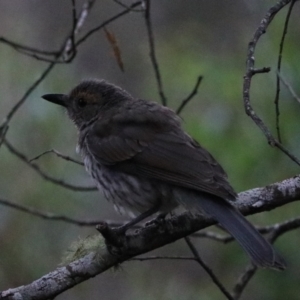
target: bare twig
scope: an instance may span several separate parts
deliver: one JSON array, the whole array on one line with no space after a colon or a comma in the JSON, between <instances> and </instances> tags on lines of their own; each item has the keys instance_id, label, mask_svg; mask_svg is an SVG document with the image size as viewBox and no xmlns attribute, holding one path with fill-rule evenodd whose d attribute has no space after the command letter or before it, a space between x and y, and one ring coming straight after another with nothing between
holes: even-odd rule
<instances>
[{"instance_id":1,"label":"bare twig","mask_svg":"<svg viewBox=\"0 0 300 300\"><path fill-rule=\"evenodd\" d=\"M85 191L83 192L90 191L94 191L98 189L95 187L84 187L70 184L63 181L50 176L40 169L39 166L33 163L30 163L29 159L22 153L15 149L5 138L4 142L3 142L10 152L16 156L24 162L38 174L47 181L49 181L53 183L68 189L75 191Z\"/></svg>"},{"instance_id":2,"label":"bare twig","mask_svg":"<svg viewBox=\"0 0 300 300\"><path fill-rule=\"evenodd\" d=\"M137 1L131 5L126 9L110 18L104 22L87 32L87 33L76 42L76 46L78 47L81 44L88 38L93 34L102 29L110 23L131 12L132 9L136 7L141 5L142 3L141 1Z\"/></svg>"},{"instance_id":3,"label":"bare twig","mask_svg":"<svg viewBox=\"0 0 300 300\"><path fill-rule=\"evenodd\" d=\"M249 282L254 275L257 270L257 267L252 264L249 264L239 278L235 286L234 285L232 296L234 300L238 300L241 296L242 293Z\"/></svg>"},{"instance_id":4,"label":"bare twig","mask_svg":"<svg viewBox=\"0 0 300 300\"><path fill-rule=\"evenodd\" d=\"M159 94L163 105L167 105L167 99L164 92L163 87L161 76L159 68L159 65L157 61L155 50L155 44L153 31L152 27L151 16L151 10L150 6L151 0L145 0L145 7L146 5L145 12L145 19L147 31L149 45L150 51L150 57L151 61L154 71L158 89Z\"/></svg>"},{"instance_id":5,"label":"bare twig","mask_svg":"<svg viewBox=\"0 0 300 300\"><path fill-rule=\"evenodd\" d=\"M280 79L278 75L280 73L281 69L282 56L284 43L287 32L289 22L292 10L296 0L292 0L286 16L284 27L281 39L277 64L276 88L276 93L274 103L275 103L276 121L276 128L278 140L281 144L281 136L279 122L280 112L279 105L280 85Z\"/></svg>"},{"instance_id":6,"label":"bare twig","mask_svg":"<svg viewBox=\"0 0 300 300\"><path fill-rule=\"evenodd\" d=\"M199 87L203 78L203 76L198 76L197 81L195 85L195 86L190 94L185 98L175 112L179 115L184 108L193 97L197 94L198 90Z\"/></svg>"},{"instance_id":7,"label":"bare twig","mask_svg":"<svg viewBox=\"0 0 300 300\"><path fill-rule=\"evenodd\" d=\"M0 42L6 44L11 47L20 52L21 51L26 54L31 53L41 54L47 56L55 56L59 54L59 51L50 51L42 50L28 46L17 43L7 39L8 38L0 37Z\"/></svg>"},{"instance_id":8,"label":"bare twig","mask_svg":"<svg viewBox=\"0 0 300 300\"><path fill-rule=\"evenodd\" d=\"M252 75L264 73L266 73L270 72L271 68L269 67L264 67L262 68L257 68L259 69L254 68L252 71Z\"/></svg>"},{"instance_id":9,"label":"bare twig","mask_svg":"<svg viewBox=\"0 0 300 300\"><path fill-rule=\"evenodd\" d=\"M83 163L72 158L61 153L54 149L50 149L52 150L48 150L29 160L30 163L36 160L37 160L43 156L49 153L53 153L57 156L64 159L64 160L73 162L79 165L84 166L84 164Z\"/></svg>"},{"instance_id":10,"label":"bare twig","mask_svg":"<svg viewBox=\"0 0 300 300\"><path fill-rule=\"evenodd\" d=\"M109 220L83 220L71 218L61 214L57 214L50 212L45 211L43 210L39 210L35 208L17 203L12 201L0 198L0 205L9 207L18 211L20 211L33 216L36 217L49 221L58 221L67 223L78 226L85 226L90 227L95 226L103 222L107 223L110 226L114 227L118 227L123 225L127 222L120 222ZM131 227L135 229L141 228L141 226L137 225Z\"/></svg>"},{"instance_id":11,"label":"bare twig","mask_svg":"<svg viewBox=\"0 0 300 300\"><path fill-rule=\"evenodd\" d=\"M71 33L70 37L66 43L66 44L63 54L64 52L64 56L70 56L70 58L68 59L72 60L72 57L75 57L77 52L75 44L75 36L78 32L79 31L77 17L76 5L76 1L75 0L71 0L72 4L72 20L73 20ZM64 60L67 60L65 57Z\"/></svg>"},{"instance_id":12,"label":"bare twig","mask_svg":"<svg viewBox=\"0 0 300 300\"><path fill-rule=\"evenodd\" d=\"M38 79L33 83L25 93L21 99L16 103L7 115L3 122L0 126L0 129L8 125L8 124L13 116L26 100L28 97L36 88L44 79L49 73L53 68L55 65L55 63L53 62L51 63L50 63L42 73Z\"/></svg>"},{"instance_id":13,"label":"bare twig","mask_svg":"<svg viewBox=\"0 0 300 300\"><path fill-rule=\"evenodd\" d=\"M300 218L293 218L293 219L271 225L256 227L257 230L262 234L266 234L271 233L271 237L275 232L277 232L276 234L280 233L282 230L286 230L282 233L285 233L286 231L295 229L299 227L300 225ZM206 238L219 242L226 244L235 240L234 239L233 237L229 235L225 235L219 234L215 232L209 231L201 231L203 232L198 232L191 235L192 237L197 238Z\"/></svg>"},{"instance_id":14,"label":"bare twig","mask_svg":"<svg viewBox=\"0 0 300 300\"><path fill-rule=\"evenodd\" d=\"M117 0L114 0L112 1L123 7L124 8L130 9L132 12L142 12L144 11L143 7L142 9L134 9L129 6L125 4L121 1Z\"/></svg>"},{"instance_id":15,"label":"bare twig","mask_svg":"<svg viewBox=\"0 0 300 300\"><path fill-rule=\"evenodd\" d=\"M277 75L280 80L288 90L291 94L294 99L299 103L300 103L300 98L296 93L292 87L283 77L280 73L277 73Z\"/></svg>"},{"instance_id":16,"label":"bare twig","mask_svg":"<svg viewBox=\"0 0 300 300\"><path fill-rule=\"evenodd\" d=\"M57 51L46 51L31 47L19 44L2 37L1 36L0 41L12 47L17 51L38 60L51 63L59 64L64 63L68 63L72 61L76 55L75 35L77 35L82 27L87 17L90 10L94 4L95 0L89 0L84 3L78 18L78 20L76 16L76 8L75 1L71 0L72 2L72 20L73 20L71 33L68 36L64 43L64 47ZM53 58L49 58L46 56L53 56ZM62 60L58 59L63 56Z\"/></svg>"},{"instance_id":17,"label":"bare twig","mask_svg":"<svg viewBox=\"0 0 300 300\"><path fill-rule=\"evenodd\" d=\"M65 56L63 62L67 63L72 61L72 60L76 55L76 51L75 36L78 35L83 26L88 15L95 2L95 0L89 0L84 3L78 18L76 16L76 5L74 0L72 0L73 23L73 24L71 37L68 40L65 47L64 52Z\"/></svg>"},{"instance_id":18,"label":"bare twig","mask_svg":"<svg viewBox=\"0 0 300 300\"><path fill-rule=\"evenodd\" d=\"M254 55L256 46L260 38L266 31L269 25L272 21L274 17L281 9L293 0L282 0L277 2L274 6L270 8L265 16L262 20L259 26L255 32L253 37L249 43L248 48L247 59L246 74L244 75L243 92L243 96L245 111L248 116L250 116L255 123L261 130L266 137L269 144L278 148L289 157L296 163L300 166L300 160L286 149L279 141L275 139L270 131L259 116L255 112L250 102L250 93L251 81L254 74L253 73L255 61Z\"/></svg>"},{"instance_id":19,"label":"bare twig","mask_svg":"<svg viewBox=\"0 0 300 300\"><path fill-rule=\"evenodd\" d=\"M0 126L0 148L2 145L4 140L7 133L9 127L7 126L9 125L3 124L4 125Z\"/></svg>"},{"instance_id":20,"label":"bare twig","mask_svg":"<svg viewBox=\"0 0 300 300\"><path fill-rule=\"evenodd\" d=\"M273 225L271 228L271 234L269 238L270 242L273 243L275 242L278 237L287 232L292 230L300 228L300 219L299 217L277 224Z\"/></svg>"},{"instance_id":21,"label":"bare twig","mask_svg":"<svg viewBox=\"0 0 300 300\"><path fill-rule=\"evenodd\" d=\"M260 228L259 231L262 233L267 233L271 232L269 239L271 243L274 243L278 237L287 232L296 229L300 228L300 217L296 218L279 223L273 225ZM246 286L254 275L257 270L256 266L252 264L250 264L242 274L238 280L233 290L233 296L235 300L239 299L242 293Z\"/></svg>"},{"instance_id":22,"label":"bare twig","mask_svg":"<svg viewBox=\"0 0 300 300\"><path fill-rule=\"evenodd\" d=\"M13 107L7 115L6 117L0 126L0 141L1 139L1 131L4 132L1 129L7 126L13 116L26 100L28 97L38 86L45 78L59 61L59 57L63 56L64 54L68 49L67 44L68 46L69 40L74 35L74 31L73 28L70 34L65 40L65 41L62 45L61 49L55 54L55 56L54 60L48 60L50 63L42 73L38 79L30 86L23 96ZM81 11L81 16L78 20L78 24L80 23L82 27L83 21L83 16L87 16L87 12L83 9L87 9L84 5L82 12ZM72 55L69 57L69 61L70 61L75 57L76 51L72 51ZM92 3L94 2L92 1L88 1ZM33 56L37 56L34 53ZM73 25L74 28L74 23ZM73 21L74 22L74 18Z\"/></svg>"},{"instance_id":23,"label":"bare twig","mask_svg":"<svg viewBox=\"0 0 300 300\"><path fill-rule=\"evenodd\" d=\"M227 299L232 300L233 300L232 296L230 294L219 280L212 270L211 269L202 259L199 254L197 250L191 241L189 237L186 237L184 238L187 244L194 256L196 261L200 264L203 269L205 270L212 280L220 290L225 296Z\"/></svg>"},{"instance_id":24,"label":"bare twig","mask_svg":"<svg viewBox=\"0 0 300 300\"><path fill-rule=\"evenodd\" d=\"M31 215L37 217L47 220L56 221L61 221L79 226L94 226L102 222L101 220L80 220L68 217L64 215L56 214L44 211L39 210L32 207L27 206L14 202L4 199L0 199L0 204L14 209Z\"/></svg>"}]
</instances>

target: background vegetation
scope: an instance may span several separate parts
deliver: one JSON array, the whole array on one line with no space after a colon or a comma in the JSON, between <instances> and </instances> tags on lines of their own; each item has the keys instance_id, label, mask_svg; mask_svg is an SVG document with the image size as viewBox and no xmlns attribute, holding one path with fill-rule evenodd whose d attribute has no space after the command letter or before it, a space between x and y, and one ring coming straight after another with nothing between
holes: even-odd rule
<instances>
[{"instance_id":1,"label":"background vegetation","mask_svg":"<svg viewBox=\"0 0 300 300\"><path fill-rule=\"evenodd\" d=\"M152 2L152 19L158 60L169 106L175 109L191 91L199 74L204 77L197 95L182 113L186 130L211 152L225 168L232 184L239 191L269 184L293 176L299 172L299 167L280 151L269 146L261 132L244 112L242 97L242 85L248 43L263 16L275 1L177 1L160 0ZM76 130L62 110L42 100L40 96L47 93L66 93L84 78L104 78L121 86L137 97L159 101L155 77L148 53L149 49L144 18L138 13L132 12L107 27L116 37L121 52L125 72L121 71L112 52L111 46L102 30L97 32L78 48L77 55L72 63L57 65L18 111L10 123L7 139L30 159L52 148L75 158ZM224 297L201 268L194 261L161 261L126 262L115 272L109 271L62 294L56 299L157 299L223 299ZM0 291L28 283L53 269L59 264L64 253L76 239L96 233L94 228L74 226L63 222L46 221L0 205ZM68 190L44 180L2 146L0 150L0 197L40 209L81 219L126 220L117 214L98 192L76 192ZM1 0L0 5L0 35L16 42L45 50L58 49L72 26L71 1L43 1ZM275 245L288 261L288 269L284 272L260 270L245 290L242 299L299 299L299 231L293 231L281 237ZM287 7L278 14L259 44L256 55L256 65L260 67L271 66L271 73L255 75L251 92L253 105L269 127L275 131L275 108L273 103L275 96L276 67L280 40L287 11ZM46 67L47 63L23 55L2 43L0 47L0 120L4 119L8 112ZM199 239L195 243L203 258L213 269L225 286L231 287L249 260L236 244L221 245L211 240ZM299 95L299 79L300 21L299 17L300 5L295 4L284 50L282 73ZM284 144L295 154L299 153L300 138L299 131L300 106L286 89L282 88L280 104L280 123ZM49 174L74 184L89 186L93 184L83 168L49 154L37 160L38 165ZM83 30L92 28L123 9L112 0L95 1ZM257 225L272 224L298 215L299 203L295 202L274 211L262 213L251 218ZM186 255L190 251L184 242L180 241L152 253ZM77 1L77 8L85 2Z\"/></svg>"}]
</instances>

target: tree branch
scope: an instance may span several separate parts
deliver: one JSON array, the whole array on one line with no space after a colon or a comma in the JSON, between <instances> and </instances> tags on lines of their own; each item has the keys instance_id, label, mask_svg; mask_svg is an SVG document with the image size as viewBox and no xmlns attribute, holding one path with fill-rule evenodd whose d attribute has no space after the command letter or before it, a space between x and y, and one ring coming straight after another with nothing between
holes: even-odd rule
<instances>
[{"instance_id":1,"label":"tree branch","mask_svg":"<svg viewBox=\"0 0 300 300\"><path fill-rule=\"evenodd\" d=\"M283 77L280 73L277 73L277 75L280 80L288 90L294 99L300 104L300 98L296 93L292 87Z\"/></svg>"},{"instance_id":2,"label":"tree branch","mask_svg":"<svg viewBox=\"0 0 300 300\"><path fill-rule=\"evenodd\" d=\"M254 72L255 68L255 57L254 55L256 46L260 38L266 31L268 27L277 13L284 7L289 4L293 0L282 0L277 2L274 6L270 8L257 29L248 45L247 59L246 66L246 74L244 75L243 90L243 96L245 111L247 115L251 117L251 118L260 129L266 137L269 144L278 148L289 157L296 163L300 166L300 160L296 156L291 153L275 138L259 116L255 112L250 102L250 90L252 77L258 72Z\"/></svg>"},{"instance_id":3,"label":"tree branch","mask_svg":"<svg viewBox=\"0 0 300 300\"><path fill-rule=\"evenodd\" d=\"M156 223L152 223L145 227L137 229L133 233L129 233L124 237L122 247L108 251L108 248L100 245L98 250L91 253L83 257L40 278L30 284L7 290L0 293L0 299L19 300L31 299L40 300L52 298L66 290L123 262L138 255L145 253L173 242L186 236L194 232L209 226L215 223L211 218L204 216L193 216L186 213L181 215L173 217L165 222L163 226ZM270 210L288 203L300 199L300 175L286 180L263 187L253 189L240 193L238 199L235 203L237 208L245 215L254 214L263 211ZM117 254L112 254L113 250L117 250ZM296 225L291 227L298 228Z\"/></svg>"},{"instance_id":4,"label":"tree branch","mask_svg":"<svg viewBox=\"0 0 300 300\"><path fill-rule=\"evenodd\" d=\"M61 153L54 149L50 149L40 154L29 160L30 164L31 163L34 161L39 159L43 156L50 153L54 153L56 156L61 158L67 161L70 161L74 163L79 165L84 166L84 163L73 158L65 155Z\"/></svg>"},{"instance_id":5,"label":"tree branch","mask_svg":"<svg viewBox=\"0 0 300 300\"><path fill-rule=\"evenodd\" d=\"M146 9L145 10L145 19L147 31L150 53L149 53L151 61L153 67L156 80L159 94L161 99L161 103L164 105L167 105L167 99L164 92L163 87L161 76L159 68L159 65L157 61L155 50L155 43L151 19L151 10L150 3L151 5L151 0L145 0Z\"/></svg>"},{"instance_id":6,"label":"tree branch","mask_svg":"<svg viewBox=\"0 0 300 300\"><path fill-rule=\"evenodd\" d=\"M214 273L210 267L204 262L199 254L199 253L194 245L191 241L189 237L185 237L185 240L188 246L193 254L195 258L196 262L198 262L203 269L205 270L212 280L227 299L232 300L233 300L232 296L230 294L223 285L218 278Z\"/></svg>"},{"instance_id":7,"label":"tree branch","mask_svg":"<svg viewBox=\"0 0 300 300\"><path fill-rule=\"evenodd\" d=\"M195 86L192 91L182 102L177 109L176 112L179 115L184 108L193 97L197 94L198 90L199 87L202 81L203 77L204 76L198 76L197 81L195 85Z\"/></svg>"},{"instance_id":8,"label":"tree branch","mask_svg":"<svg viewBox=\"0 0 300 300\"><path fill-rule=\"evenodd\" d=\"M56 221L61 221L79 226L95 226L101 222L101 220L80 220L68 217L64 215L56 214L50 212L42 211L32 207L23 205L21 204L3 199L0 198L0 205L6 206L14 209L31 215L42 219Z\"/></svg>"},{"instance_id":9,"label":"tree branch","mask_svg":"<svg viewBox=\"0 0 300 300\"><path fill-rule=\"evenodd\" d=\"M74 11L73 13L73 24L71 32L65 39L60 49L54 56L54 60L44 59L44 61L50 62L46 68L35 82L29 87L25 93L18 102L14 105L5 118L0 126L0 140L2 142L4 129L8 126L8 124L14 115L18 110L24 103L30 95L39 85L46 77L52 70L57 63L59 63L59 57L66 55L69 50L69 46L70 40L74 42L74 35L76 34L75 30L79 31L79 26L82 26L87 15L87 12L90 8L94 0L87 1L90 5L84 5L81 12L79 19L74 19ZM71 41L72 47L72 53L69 57L68 62L69 62L74 58L76 54L75 46ZM38 57L34 52L34 54L27 54L36 58ZM74 6L76 2L72 2ZM77 24L74 24L75 20ZM16 47L18 45L13 45ZM74 10L75 12L75 6Z\"/></svg>"},{"instance_id":10,"label":"tree branch","mask_svg":"<svg viewBox=\"0 0 300 300\"><path fill-rule=\"evenodd\" d=\"M242 273L233 289L233 299L237 300L241 297L242 293L249 282L254 275L257 270L257 268L255 265L251 264L249 264L246 268L244 272Z\"/></svg>"},{"instance_id":11,"label":"tree branch","mask_svg":"<svg viewBox=\"0 0 300 300\"><path fill-rule=\"evenodd\" d=\"M287 32L289 22L292 10L294 5L296 1L292 0L289 8L287 14L281 39L279 50L277 65L276 82L276 93L274 102L275 104L276 120L276 124L277 136L280 143L282 142L281 140L281 136L279 122L280 111L279 106L280 85L280 79L278 74L280 73L281 69L282 56L284 43Z\"/></svg>"},{"instance_id":12,"label":"tree branch","mask_svg":"<svg viewBox=\"0 0 300 300\"><path fill-rule=\"evenodd\" d=\"M22 153L15 148L5 139L4 139L3 143L4 143L8 150L14 155L20 159L24 162L32 169L44 179L62 187L75 191L81 191L85 192L88 191L95 191L98 189L95 187L91 187L79 186L68 183L60 179L55 178L47 174L43 171L41 170L39 166L34 163L30 162L30 160Z\"/></svg>"}]
</instances>

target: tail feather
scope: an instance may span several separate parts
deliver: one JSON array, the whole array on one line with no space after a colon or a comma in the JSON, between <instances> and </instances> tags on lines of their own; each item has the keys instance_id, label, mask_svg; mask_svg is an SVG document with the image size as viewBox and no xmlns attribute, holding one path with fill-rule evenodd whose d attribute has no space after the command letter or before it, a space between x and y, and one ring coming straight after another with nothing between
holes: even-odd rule
<instances>
[{"instance_id":1,"label":"tail feather","mask_svg":"<svg viewBox=\"0 0 300 300\"><path fill-rule=\"evenodd\" d=\"M213 195L194 193L196 192L187 192L186 197L179 197L178 201L189 209L203 210L206 213L211 216L223 226L237 241L250 257L255 265L262 267L281 270L285 269L286 265L284 259L277 253L273 247L241 213L225 200Z\"/></svg>"}]
</instances>

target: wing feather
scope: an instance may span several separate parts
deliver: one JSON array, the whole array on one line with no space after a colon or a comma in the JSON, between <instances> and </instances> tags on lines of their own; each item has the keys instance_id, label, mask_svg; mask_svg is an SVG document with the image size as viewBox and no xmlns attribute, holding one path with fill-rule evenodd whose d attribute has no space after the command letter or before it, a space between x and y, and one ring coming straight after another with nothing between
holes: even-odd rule
<instances>
[{"instance_id":1,"label":"wing feather","mask_svg":"<svg viewBox=\"0 0 300 300\"><path fill-rule=\"evenodd\" d=\"M97 127L87 137L88 149L92 154L100 163L108 165L112 168L132 175L141 176L175 185L208 193L224 198L233 199L237 196L227 180L227 176L222 168L211 155L178 127L176 132L173 128L164 127L150 122L139 123L129 122L120 122L115 126L111 126L112 129L104 135L97 134Z\"/></svg>"}]
</instances>

